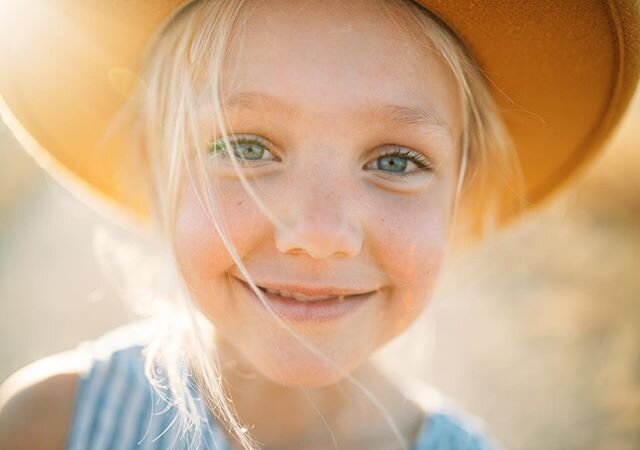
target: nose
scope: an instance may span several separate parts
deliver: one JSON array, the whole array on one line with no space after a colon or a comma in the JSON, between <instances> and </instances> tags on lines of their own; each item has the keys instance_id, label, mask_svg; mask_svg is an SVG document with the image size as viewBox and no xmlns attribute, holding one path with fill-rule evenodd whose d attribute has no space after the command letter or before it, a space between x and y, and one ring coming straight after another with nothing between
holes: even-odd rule
<instances>
[{"instance_id":1,"label":"nose","mask_svg":"<svg viewBox=\"0 0 640 450\"><path fill-rule=\"evenodd\" d=\"M350 204L348 196L345 192L340 192L329 179L325 178L324 182L316 183L312 186L308 182L304 184L303 191L293 189L289 190L294 196L286 196L287 212L281 226L276 228L275 239L277 249L284 254L297 254L306 253L310 256L317 259L333 257L354 257L360 253L363 243L363 234L355 215L355 208ZM305 195L299 195L301 191Z\"/></svg>"}]
</instances>

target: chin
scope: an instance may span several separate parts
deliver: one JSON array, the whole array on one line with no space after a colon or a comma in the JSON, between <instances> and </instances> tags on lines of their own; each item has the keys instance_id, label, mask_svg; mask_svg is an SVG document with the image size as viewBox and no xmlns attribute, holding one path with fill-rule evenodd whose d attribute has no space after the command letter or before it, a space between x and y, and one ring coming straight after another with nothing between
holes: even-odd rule
<instances>
[{"instance_id":1,"label":"chin","mask_svg":"<svg viewBox=\"0 0 640 450\"><path fill-rule=\"evenodd\" d=\"M284 386L293 387L316 388L321 388L336 384L345 378L347 374L352 372L352 370L346 370L343 372L331 366L318 364L316 360L316 364L288 364L284 367L276 366L265 368L258 368L261 374L273 382Z\"/></svg>"},{"instance_id":2,"label":"chin","mask_svg":"<svg viewBox=\"0 0 640 450\"><path fill-rule=\"evenodd\" d=\"M359 367L369 356L368 352L357 357L353 355L337 354L326 352L328 357L332 357L335 365L321 356L315 355L304 347L296 352L290 350L279 352L268 351L259 355L253 355L249 358L255 369L266 378L276 383L284 386L314 388L321 388L336 384Z\"/></svg>"}]
</instances>

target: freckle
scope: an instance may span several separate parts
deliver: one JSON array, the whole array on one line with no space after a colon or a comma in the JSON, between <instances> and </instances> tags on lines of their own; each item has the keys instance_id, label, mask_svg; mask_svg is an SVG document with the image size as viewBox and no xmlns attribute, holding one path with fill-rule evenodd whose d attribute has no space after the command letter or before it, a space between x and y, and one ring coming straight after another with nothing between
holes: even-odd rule
<instances>
[{"instance_id":1,"label":"freckle","mask_svg":"<svg viewBox=\"0 0 640 450\"><path fill-rule=\"evenodd\" d=\"M237 206L241 206L243 202L244 201L238 201L236 205Z\"/></svg>"}]
</instances>

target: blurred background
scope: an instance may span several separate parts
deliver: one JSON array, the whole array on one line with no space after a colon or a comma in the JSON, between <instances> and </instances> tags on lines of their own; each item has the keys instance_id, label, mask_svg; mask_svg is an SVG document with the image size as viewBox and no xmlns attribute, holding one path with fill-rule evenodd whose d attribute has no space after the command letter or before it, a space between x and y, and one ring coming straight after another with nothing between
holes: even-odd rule
<instances>
[{"instance_id":1,"label":"blurred background","mask_svg":"<svg viewBox=\"0 0 640 450\"><path fill-rule=\"evenodd\" d=\"M424 319L428 330L423 356L427 364L421 376L471 412L483 418L491 432L505 446L515 450L640 450L640 99L637 95L633 107L607 148L572 184L532 214L483 246L458 258L442 277L437 294ZM73 347L83 340L93 338L112 328L135 319L102 276L94 253L96 229L127 238L125 234L67 193L37 167L0 122L0 383L19 367L46 355Z\"/></svg>"}]
</instances>

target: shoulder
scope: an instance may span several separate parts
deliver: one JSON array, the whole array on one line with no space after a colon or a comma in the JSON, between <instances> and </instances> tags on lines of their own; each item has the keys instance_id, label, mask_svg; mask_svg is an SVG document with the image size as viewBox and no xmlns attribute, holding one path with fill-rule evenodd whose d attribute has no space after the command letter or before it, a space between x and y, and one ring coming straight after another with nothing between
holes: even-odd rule
<instances>
[{"instance_id":1,"label":"shoulder","mask_svg":"<svg viewBox=\"0 0 640 450\"><path fill-rule=\"evenodd\" d=\"M425 425L425 431L416 450L499 450L498 446L487 434L482 423L478 419L471 416L458 410L437 411L430 415Z\"/></svg>"},{"instance_id":2,"label":"shoulder","mask_svg":"<svg viewBox=\"0 0 640 450\"><path fill-rule=\"evenodd\" d=\"M81 375L87 369L88 361L79 351L68 351L41 359L22 368L9 377L0 387L0 448L23 449L37 450L42 449L64 449L71 420L76 389Z\"/></svg>"},{"instance_id":3,"label":"shoulder","mask_svg":"<svg viewBox=\"0 0 640 450\"><path fill-rule=\"evenodd\" d=\"M93 389L99 389L103 386L110 388L117 384L138 384L137 379L143 377L141 351L148 336L146 332L141 334L140 325L133 324L118 328L94 340L85 341L72 350L60 353L41 359L22 368L9 377L0 387L0 448L37 450L41 449L64 450L74 431L74 420L77 415L87 416L98 413L90 409L103 405L98 401L88 399Z\"/></svg>"},{"instance_id":4,"label":"shoulder","mask_svg":"<svg viewBox=\"0 0 640 450\"><path fill-rule=\"evenodd\" d=\"M415 400L422 405L426 413L426 417L416 443L415 450L498 450L502 449L488 433L484 422L477 417L465 411L451 400L435 389L420 383L411 385Z\"/></svg>"}]
</instances>

